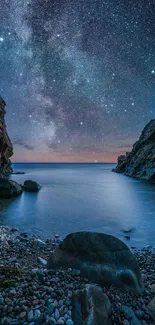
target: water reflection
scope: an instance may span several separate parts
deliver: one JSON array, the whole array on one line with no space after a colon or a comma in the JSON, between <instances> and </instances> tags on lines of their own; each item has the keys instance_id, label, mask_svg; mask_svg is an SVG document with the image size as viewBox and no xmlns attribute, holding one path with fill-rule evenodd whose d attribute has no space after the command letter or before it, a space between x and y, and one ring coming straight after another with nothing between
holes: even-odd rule
<instances>
[{"instance_id":1,"label":"water reflection","mask_svg":"<svg viewBox=\"0 0 155 325\"><path fill-rule=\"evenodd\" d=\"M35 166L30 164L15 165L15 169L19 171L26 171L26 175L13 175L12 178L21 184L27 179L32 179L38 181L42 186L41 190L37 193L30 193L24 192L21 196L16 199L10 200L3 200L1 203L0 220L1 224L12 225L18 227L23 231L27 231L30 233L38 233L44 236L52 236L55 232L59 232L63 236L70 232L77 231L86 230L110 233L115 235L123 239L122 229L136 228L136 231L131 234L131 245L142 246L146 244L154 244L155 232L155 217L154 213L155 209L155 186L143 182L137 181L122 175L111 172L113 165L103 164L47 164L36 164Z\"/></svg>"}]
</instances>

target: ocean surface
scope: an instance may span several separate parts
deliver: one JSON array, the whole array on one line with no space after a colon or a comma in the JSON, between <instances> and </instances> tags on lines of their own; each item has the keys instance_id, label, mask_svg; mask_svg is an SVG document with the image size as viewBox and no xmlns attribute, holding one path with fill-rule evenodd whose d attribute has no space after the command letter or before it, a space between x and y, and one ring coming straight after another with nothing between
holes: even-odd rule
<instances>
[{"instance_id":1,"label":"ocean surface","mask_svg":"<svg viewBox=\"0 0 155 325\"><path fill-rule=\"evenodd\" d=\"M22 184L27 179L36 180L42 187L38 193L32 193L24 192L19 198L0 200L0 224L17 227L22 231L44 237L53 237L56 232L63 238L71 232L82 231L91 231L102 232L114 235L125 241L128 245L142 247L146 245L151 245L155 246L155 186L141 181L135 180L123 175L114 173L110 170L116 165L111 164L87 163L83 164L73 163L17 163L13 165L14 171L24 171L25 175L12 175L11 178ZM125 239L122 230L128 230L134 228L130 240Z\"/></svg>"}]
</instances>

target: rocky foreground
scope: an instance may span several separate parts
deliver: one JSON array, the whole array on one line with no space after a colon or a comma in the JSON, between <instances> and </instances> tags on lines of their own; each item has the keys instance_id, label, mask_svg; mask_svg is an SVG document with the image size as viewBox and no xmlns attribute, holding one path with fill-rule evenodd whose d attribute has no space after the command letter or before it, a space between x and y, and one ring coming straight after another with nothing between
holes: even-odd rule
<instances>
[{"instance_id":1,"label":"rocky foreground","mask_svg":"<svg viewBox=\"0 0 155 325\"><path fill-rule=\"evenodd\" d=\"M126 155L120 156L118 158L118 164L114 170L114 171L119 173L123 173L126 175L140 179L149 181L153 183L155 183L155 119L152 119L146 126L142 132L142 133L139 139L133 146L133 148L131 152L127 152Z\"/></svg>"},{"instance_id":2,"label":"rocky foreground","mask_svg":"<svg viewBox=\"0 0 155 325\"><path fill-rule=\"evenodd\" d=\"M35 237L29 238L26 233L20 233L17 228L0 227L0 324L25 325L53 324L64 325L78 325L75 315L77 313L75 299L75 291L80 294L86 291L90 294L94 305L103 301L103 299L99 300L99 295L103 295L98 286L90 286L88 279L81 277L80 270L71 268L66 270L61 268L54 270L47 270L47 261L51 252L55 250L58 246L60 241L57 234L54 239L48 239L45 241ZM108 318L105 317L105 322L100 323L93 322L93 318L96 311L91 314L92 325L112 324L113 325L147 325L151 325L155 324L155 294L155 249L151 247L146 247L141 250L132 249L134 255L138 261L145 286L144 292L140 295L137 293L131 293L112 285L107 286L103 288L105 305L109 310L109 314ZM83 309L86 308L87 302L83 295ZM93 296L97 293L98 302L93 301ZM88 324L88 322L81 321L79 325ZM89 308L92 301L89 301Z\"/></svg>"}]
</instances>

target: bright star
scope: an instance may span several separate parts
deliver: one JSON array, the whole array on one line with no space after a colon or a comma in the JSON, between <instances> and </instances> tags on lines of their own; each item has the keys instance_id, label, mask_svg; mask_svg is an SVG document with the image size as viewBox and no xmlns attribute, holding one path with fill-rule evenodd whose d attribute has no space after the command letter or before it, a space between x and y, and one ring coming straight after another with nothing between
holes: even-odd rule
<instances>
[{"instance_id":1,"label":"bright star","mask_svg":"<svg viewBox=\"0 0 155 325\"><path fill-rule=\"evenodd\" d=\"M3 42L4 40L4 38L2 37L0 37L0 42Z\"/></svg>"}]
</instances>

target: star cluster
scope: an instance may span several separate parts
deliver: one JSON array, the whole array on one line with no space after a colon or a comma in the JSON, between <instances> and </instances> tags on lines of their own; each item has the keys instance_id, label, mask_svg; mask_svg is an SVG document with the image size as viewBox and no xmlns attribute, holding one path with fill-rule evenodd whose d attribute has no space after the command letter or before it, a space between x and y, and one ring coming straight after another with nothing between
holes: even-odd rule
<instances>
[{"instance_id":1,"label":"star cluster","mask_svg":"<svg viewBox=\"0 0 155 325\"><path fill-rule=\"evenodd\" d=\"M1 21L0 36L0 92L7 103L7 124L10 136L14 145L14 160L33 161L115 161L118 155L129 150L144 126L155 114L155 44L154 40L155 20L155 4L153 0L146 1L130 0L60 0L0 0L0 17Z\"/></svg>"}]
</instances>

